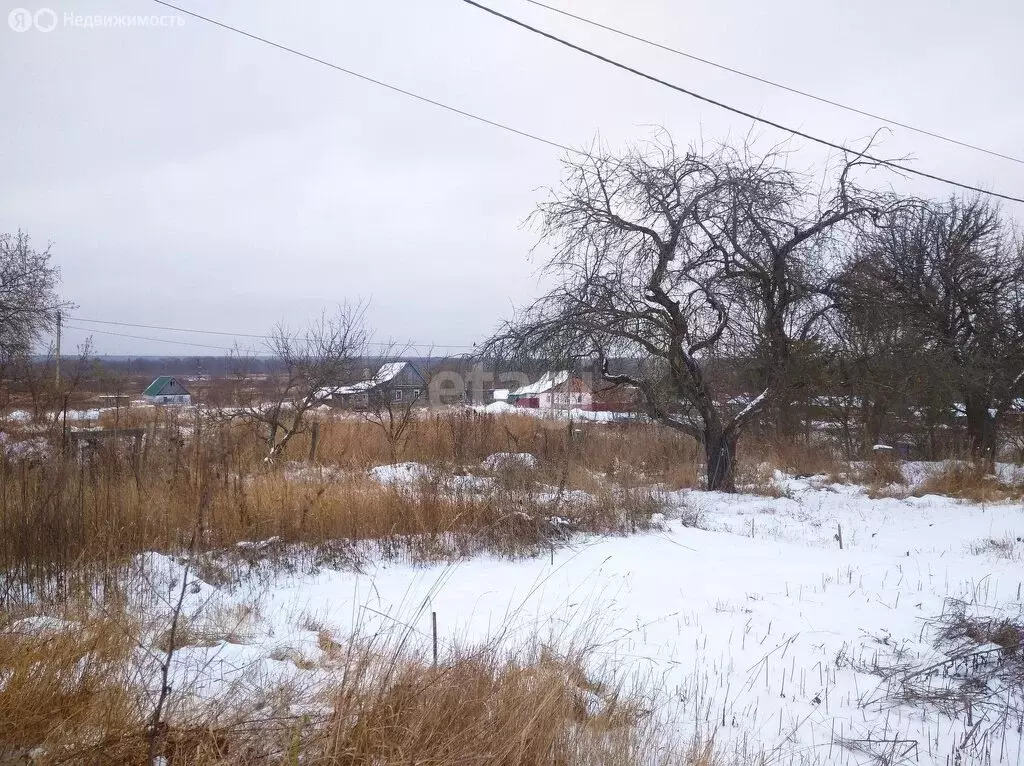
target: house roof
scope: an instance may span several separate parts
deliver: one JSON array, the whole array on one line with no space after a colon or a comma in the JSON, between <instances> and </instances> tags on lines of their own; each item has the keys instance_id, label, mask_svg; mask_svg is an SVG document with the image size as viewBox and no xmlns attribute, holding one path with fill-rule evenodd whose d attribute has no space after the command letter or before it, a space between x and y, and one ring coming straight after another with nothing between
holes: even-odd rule
<instances>
[{"instance_id":1,"label":"house roof","mask_svg":"<svg viewBox=\"0 0 1024 766\"><path fill-rule=\"evenodd\" d=\"M350 385L321 389L320 393L326 395L346 395L366 392L390 382L400 375L409 363L403 361L383 364L374 376L367 380L361 381Z\"/></svg>"},{"instance_id":2,"label":"house roof","mask_svg":"<svg viewBox=\"0 0 1024 766\"><path fill-rule=\"evenodd\" d=\"M516 389L510 392L509 397L526 397L535 396L549 391L555 387L563 384L570 378L570 373L567 369L555 372L546 372L535 382Z\"/></svg>"},{"instance_id":3,"label":"house roof","mask_svg":"<svg viewBox=\"0 0 1024 766\"><path fill-rule=\"evenodd\" d=\"M159 376L144 390L143 395L152 397L160 395L166 387L174 382L173 376ZM188 394L187 390L179 384L182 394Z\"/></svg>"}]
</instances>

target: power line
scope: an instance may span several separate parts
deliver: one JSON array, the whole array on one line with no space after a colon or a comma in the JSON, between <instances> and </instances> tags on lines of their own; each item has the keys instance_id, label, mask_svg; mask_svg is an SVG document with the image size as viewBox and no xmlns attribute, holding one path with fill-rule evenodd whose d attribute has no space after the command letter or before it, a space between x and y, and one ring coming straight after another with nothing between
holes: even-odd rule
<instances>
[{"instance_id":1,"label":"power line","mask_svg":"<svg viewBox=\"0 0 1024 766\"><path fill-rule=\"evenodd\" d=\"M485 124L576 154L585 155L586 153L568 146L446 104L340 66L319 58L162 0L151 1L184 14L340 72ZM461 1L520 27L620 69L746 118L842 152L854 151L845 146L769 120L666 81L609 58L544 31L471 0ZM1024 198L991 191L916 169L864 153L858 153L859 156L902 173L918 176L973 192L1014 202L1024 203Z\"/></svg>"},{"instance_id":2,"label":"power line","mask_svg":"<svg viewBox=\"0 0 1024 766\"><path fill-rule=\"evenodd\" d=\"M853 152L848 147L781 124L695 92L615 60L538 28L472 0L460 0L464 3L505 21L560 44L571 49L617 68L743 117L842 152ZM963 189L990 196L1016 202L1024 203L1024 198L991 191L919 170L861 152L856 152L860 157L901 172L937 181Z\"/></svg>"},{"instance_id":3,"label":"power line","mask_svg":"<svg viewBox=\"0 0 1024 766\"><path fill-rule=\"evenodd\" d=\"M535 0L523 0L531 4L621 36L706 65L764 84L838 108L962 147L970 149L1020 164L1024 164L1024 159L1019 158L903 122L821 96L705 58L605 24Z\"/></svg>"},{"instance_id":4,"label":"power line","mask_svg":"<svg viewBox=\"0 0 1024 766\"><path fill-rule=\"evenodd\" d=\"M98 320L79 317L69 317L76 321L85 322L91 324L100 324L169 331L236 337L252 338L268 340L273 336L247 333L236 333L227 331L205 330L171 327L106 320Z\"/></svg>"},{"instance_id":5,"label":"power line","mask_svg":"<svg viewBox=\"0 0 1024 766\"><path fill-rule=\"evenodd\" d=\"M162 0L151 1L186 15L294 55L400 94L508 132L540 142L565 151L573 151L570 147L542 137L472 113L360 73L252 33Z\"/></svg>"},{"instance_id":6,"label":"power line","mask_svg":"<svg viewBox=\"0 0 1024 766\"><path fill-rule=\"evenodd\" d=\"M264 340L273 340L274 336L260 334L233 332L229 331L200 329L173 327L108 320L96 320L72 315L71 320L92 324L109 325L174 332L178 332ZM398 347L422 349L474 349L472 345L461 345L455 344L449 345L426 343L408 343L376 341L368 341L366 345L388 348ZM150 338L141 338L141 336L125 336L149 340L161 340ZM207 346L211 348L221 348L223 347ZM101 330L95 332L107 332Z\"/></svg>"},{"instance_id":7,"label":"power line","mask_svg":"<svg viewBox=\"0 0 1024 766\"><path fill-rule=\"evenodd\" d=\"M149 337L83 327L65 324L64 329L73 329L88 333L97 333L108 335L147 341L174 344L212 349L223 351L230 351L230 348L198 343L159 338Z\"/></svg>"}]
</instances>

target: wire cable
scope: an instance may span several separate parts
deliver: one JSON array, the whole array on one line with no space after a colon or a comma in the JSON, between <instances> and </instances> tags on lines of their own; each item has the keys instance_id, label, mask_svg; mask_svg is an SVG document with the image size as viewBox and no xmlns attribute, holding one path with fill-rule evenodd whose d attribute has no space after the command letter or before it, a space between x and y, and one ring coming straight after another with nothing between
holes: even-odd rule
<instances>
[{"instance_id":1,"label":"wire cable","mask_svg":"<svg viewBox=\"0 0 1024 766\"><path fill-rule=\"evenodd\" d=\"M1024 204L1024 198L988 190L916 169L851 149L845 146L781 124L689 90L602 55L471 0L461 0L467 4L501 19L610 65L751 120L845 153L851 152L879 165L891 168L899 172L917 176L988 196ZM173 4L164 0L151 1L189 16L359 79L488 125L585 157L586 153L568 146L440 102L346 68Z\"/></svg>"},{"instance_id":2,"label":"wire cable","mask_svg":"<svg viewBox=\"0 0 1024 766\"><path fill-rule=\"evenodd\" d=\"M400 94L508 132L540 142L565 151L574 151L570 147L542 137L472 113L360 73L252 33L170 3L165 0L152 0L153 2L186 15L302 58Z\"/></svg>"},{"instance_id":3,"label":"wire cable","mask_svg":"<svg viewBox=\"0 0 1024 766\"><path fill-rule=\"evenodd\" d=\"M107 320L98 320L75 316L68 316L70 320L92 324L109 325L174 332L178 332L264 340L273 340L273 336L263 334L245 333L216 330L195 329ZM472 345L417 343L410 343L374 341L369 341L368 345L390 348L397 347L424 349L474 349ZM149 338L139 338L149 340L160 340ZM105 332L100 329L95 332Z\"/></svg>"},{"instance_id":4,"label":"wire cable","mask_svg":"<svg viewBox=\"0 0 1024 766\"><path fill-rule=\"evenodd\" d=\"M239 337L261 339L271 339L272 336L258 334L244 333L237 333L226 331L193 329L172 327L144 324L107 320L98 320L75 316L70 317L71 320L93 324L99 324L159 330L179 332L226 336L231 337Z\"/></svg>"},{"instance_id":5,"label":"wire cable","mask_svg":"<svg viewBox=\"0 0 1024 766\"><path fill-rule=\"evenodd\" d=\"M889 167L902 173L914 175L978 193L1014 202L1024 203L1024 198L992 191L919 170L891 161L853 150L845 146L784 125L698 93L655 76L576 44L477 2L473 0L461 0L461 2L533 33L539 35L585 55L642 78L743 117L842 152L855 154L876 164Z\"/></svg>"},{"instance_id":6,"label":"wire cable","mask_svg":"<svg viewBox=\"0 0 1024 766\"><path fill-rule=\"evenodd\" d=\"M101 334L148 341L198 347L223 351L230 351L230 348L192 342L142 336L97 329L66 324L62 326L66 329L72 329L88 333L99 333Z\"/></svg>"},{"instance_id":7,"label":"wire cable","mask_svg":"<svg viewBox=\"0 0 1024 766\"><path fill-rule=\"evenodd\" d=\"M621 36L706 65L825 104L946 142L1019 164L1024 164L1024 159L1012 156L930 130L887 117L809 92L708 59L687 52L562 9L549 5L538 0L523 0L527 3Z\"/></svg>"}]
</instances>

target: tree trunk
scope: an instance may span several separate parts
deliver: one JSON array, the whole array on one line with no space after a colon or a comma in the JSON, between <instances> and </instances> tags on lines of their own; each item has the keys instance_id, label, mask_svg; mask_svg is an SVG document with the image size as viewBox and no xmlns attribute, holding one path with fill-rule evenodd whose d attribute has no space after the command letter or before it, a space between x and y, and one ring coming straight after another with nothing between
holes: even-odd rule
<instances>
[{"instance_id":1,"label":"tree trunk","mask_svg":"<svg viewBox=\"0 0 1024 766\"><path fill-rule=\"evenodd\" d=\"M735 492L735 466L737 437L730 433L724 433L719 429L705 429L704 440L707 470L707 489L712 491Z\"/></svg>"},{"instance_id":2,"label":"tree trunk","mask_svg":"<svg viewBox=\"0 0 1024 766\"><path fill-rule=\"evenodd\" d=\"M814 413L812 405L812 401L809 397L804 400L804 410L805 414L804 419L804 432L805 444L809 447L811 444L813 432L813 421Z\"/></svg>"},{"instance_id":3,"label":"tree trunk","mask_svg":"<svg viewBox=\"0 0 1024 766\"><path fill-rule=\"evenodd\" d=\"M277 424L272 424L268 426L267 445L271 456L273 456L276 448L278 427Z\"/></svg>"},{"instance_id":4,"label":"tree trunk","mask_svg":"<svg viewBox=\"0 0 1024 766\"><path fill-rule=\"evenodd\" d=\"M989 466L989 470L993 470L996 457L996 423L990 412L990 403L984 395L967 395L965 399L965 405L968 437L970 444L972 459Z\"/></svg>"},{"instance_id":5,"label":"tree trunk","mask_svg":"<svg viewBox=\"0 0 1024 766\"><path fill-rule=\"evenodd\" d=\"M316 460L316 455L319 442L320 430L320 424L318 420L312 424L311 431L309 454L308 461L313 464Z\"/></svg>"},{"instance_id":6,"label":"tree trunk","mask_svg":"<svg viewBox=\"0 0 1024 766\"><path fill-rule=\"evenodd\" d=\"M272 461L282 455L290 441L297 433L298 426L297 425L289 429L284 429L284 436L282 439L271 446L267 459L268 461Z\"/></svg>"},{"instance_id":7,"label":"tree trunk","mask_svg":"<svg viewBox=\"0 0 1024 766\"><path fill-rule=\"evenodd\" d=\"M842 415L840 423L843 442L845 459L848 461L853 461L853 439L850 421L850 417L848 412L844 411Z\"/></svg>"},{"instance_id":8,"label":"tree trunk","mask_svg":"<svg viewBox=\"0 0 1024 766\"><path fill-rule=\"evenodd\" d=\"M791 402L781 398L775 402L773 407L774 411L775 435L783 441L795 441L802 429L796 406Z\"/></svg>"},{"instance_id":9,"label":"tree trunk","mask_svg":"<svg viewBox=\"0 0 1024 766\"><path fill-rule=\"evenodd\" d=\"M878 398L865 403L864 409L866 440L865 449L868 456L872 454L873 446L880 443L888 411L888 404L884 399Z\"/></svg>"}]
</instances>

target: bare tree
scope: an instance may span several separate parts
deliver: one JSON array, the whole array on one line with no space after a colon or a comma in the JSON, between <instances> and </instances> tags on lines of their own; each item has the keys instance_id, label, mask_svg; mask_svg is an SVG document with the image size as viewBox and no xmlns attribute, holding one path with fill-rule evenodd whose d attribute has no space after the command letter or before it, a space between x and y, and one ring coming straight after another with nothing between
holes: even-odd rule
<instances>
[{"instance_id":1,"label":"bare tree","mask_svg":"<svg viewBox=\"0 0 1024 766\"><path fill-rule=\"evenodd\" d=\"M280 324L274 328L266 347L272 357L274 368L267 387L252 386L253 378L248 371L244 356L240 354L236 372L236 406L222 409L222 416L258 424L264 429L268 452L266 460L272 460L281 455L293 438L308 428L308 412L329 400L334 389L352 379L357 361L364 355L368 334L365 317L366 303L342 304L334 315L324 314L301 332L293 332Z\"/></svg>"},{"instance_id":2,"label":"bare tree","mask_svg":"<svg viewBox=\"0 0 1024 766\"><path fill-rule=\"evenodd\" d=\"M429 380L409 362L396 360L401 354L388 353L383 356L377 372L366 391L367 400L363 416L366 421L380 428L387 442L392 463L398 462L411 434L411 427L417 412L428 401ZM411 381L415 382L413 386L404 385Z\"/></svg>"},{"instance_id":3,"label":"bare tree","mask_svg":"<svg viewBox=\"0 0 1024 766\"><path fill-rule=\"evenodd\" d=\"M954 198L944 203L917 203L886 217L880 226L868 234L848 272L854 276L852 297L864 310L904 327L916 342L916 356L928 362L932 390L941 380L948 380L961 399L973 457L995 460L998 421L1024 383L1024 268L1021 248L997 207L979 198Z\"/></svg>"},{"instance_id":4,"label":"bare tree","mask_svg":"<svg viewBox=\"0 0 1024 766\"><path fill-rule=\"evenodd\" d=\"M845 410L839 414L849 419L845 422L847 447L852 459L853 445L850 420L855 410L859 424L859 447L861 452L870 451L874 445L893 439L897 426L895 413L914 401L913 390L917 389L921 370L919 352L922 342L920 335L900 310L881 311L875 300L865 300L866 295L876 296L886 289L855 258L831 287L837 310L829 315L833 351L832 382L835 391L841 393Z\"/></svg>"},{"instance_id":5,"label":"bare tree","mask_svg":"<svg viewBox=\"0 0 1024 766\"><path fill-rule=\"evenodd\" d=\"M53 328L59 310L71 308L72 304L60 301L56 293L56 287L59 281L59 270L51 264L50 248L40 251L32 248L29 235L19 230L16 234L0 233L0 359L5 361L15 357L28 354L43 333Z\"/></svg>"},{"instance_id":6,"label":"bare tree","mask_svg":"<svg viewBox=\"0 0 1024 766\"><path fill-rule=\"evenodd\" d=\"M499 329L484 351L598 359L605 381L636 386L651 418L696 437L705 447L708 488L733 491L737 440L745 427L773 401L800 382L790 373L795 345L812 339L829 304L822 289L831 274L841 229L871 218L887 200L857 188L850 176L859 166L871 164L856 156L845 158L820 191L811 178L788 169L785 155L775 151L759 158L746 148L678 151L669 138L662 137L617 156L604 151L566 159L566 180L537 211L543 242L553 248L543 270L557 285L519 317ZM723 402L712 375L718 360L748 360L757 371L758 388L745 404ZM632 359L631 371L613 370L614 359Z\"/></svg>"}]
</instances>

